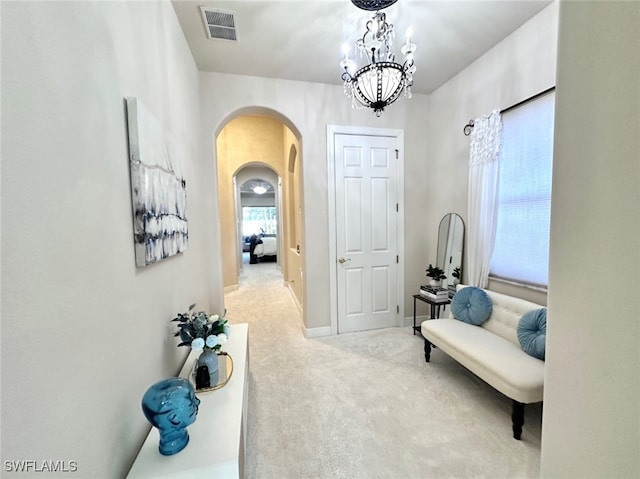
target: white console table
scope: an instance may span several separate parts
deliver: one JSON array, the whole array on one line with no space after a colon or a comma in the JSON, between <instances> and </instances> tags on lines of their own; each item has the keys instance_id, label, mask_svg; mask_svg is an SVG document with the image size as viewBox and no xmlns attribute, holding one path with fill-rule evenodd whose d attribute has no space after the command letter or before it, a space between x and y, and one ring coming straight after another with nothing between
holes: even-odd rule
<instances>
[{"instance_id":1,"label":"white console table","mask_svg":"<svg viewBox=\"0 0 640 479\"><path fill-rule=\"evenodd\" d=\"M233 359L233 372L227 384L220 389L196 394L201 401L196 421L188 427L189 441L185 449L174 455L162 456L158 451L159 435L157 428L152 427L127 477L131 479L139 478L168 479L184 478L189 479L209 478L242 479L244 475L244 453L245 449L248 391L248 323L232 324L229 338L223 348ZM179 376L187 378L199 353L191 351Z\"/></svg>"}]
</instances>

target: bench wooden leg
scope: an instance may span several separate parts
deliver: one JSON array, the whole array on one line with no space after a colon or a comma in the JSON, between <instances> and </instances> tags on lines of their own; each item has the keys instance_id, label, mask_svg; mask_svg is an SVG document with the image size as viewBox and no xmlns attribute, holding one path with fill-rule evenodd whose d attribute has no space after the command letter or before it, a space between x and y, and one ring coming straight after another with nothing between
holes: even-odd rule
<instances>
[{"instance_id":1,"label":"bench wooden leg","mask_svg":"<svg viewBox=\"0 0 640 479\"><path fill-rule=\"evenodd\" d=\"M426 338L424 341L425 344L424 345L425 361L428 362L430 361L431 348L431 344Z\"/></svg>"},{"instance_id":2,"label":"bench wooden leg","mask_svg":"<svg viewBox=\"0 0 640 479\"><path fill-rule=\"evenodd\" d=\"M522 427L524 424L524 409L525 405L517 401L513 400L512 415L512 419L513 437L520 441L522 432Z\"/></svg>"}]
</instances>

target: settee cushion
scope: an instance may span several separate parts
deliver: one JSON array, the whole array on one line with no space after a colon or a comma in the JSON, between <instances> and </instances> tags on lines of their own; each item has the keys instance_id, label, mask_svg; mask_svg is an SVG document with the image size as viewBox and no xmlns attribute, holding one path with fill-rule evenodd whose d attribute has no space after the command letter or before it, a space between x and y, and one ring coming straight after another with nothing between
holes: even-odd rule
<instances>
[{"instance_id":1,"label":"settee cushion","mask_svg":"<svg viewBox=\"0 0 640 479\"><path fill-rule=\"evenodd\" d=\"M456 292L452 300L451 307L451 312L455 318L464 322L475 325L480 325L488 319L491 315L493 306L491 300L487 294L483 289L476 287L465 287Z\"/></svg>"},{"instance_id":2,"label":"settee cushion","mask_svg":"<svg viewBox=\"0 0 640 479\"><path fill-rule=\"evenodd\" d=\"M482 326L478 327L455 319L430 319L421 322L421 332L424 338L483 380L508 397L525 404L543 401L544 362L525 353L519 345L487 330Z\"/></svg>"},{"instance_id":3,"label":"settee cushion","mask_svg":"<svg viewBox=\"0 0 640 479\"><path fill-rule=\"evenodd\" d=\"M523 315L518 324L517 333L519 342L525 352L530 355L539 359L545 360L546 332L546 308L540 308L528 312Z\"/></svg>"}]
</instances>

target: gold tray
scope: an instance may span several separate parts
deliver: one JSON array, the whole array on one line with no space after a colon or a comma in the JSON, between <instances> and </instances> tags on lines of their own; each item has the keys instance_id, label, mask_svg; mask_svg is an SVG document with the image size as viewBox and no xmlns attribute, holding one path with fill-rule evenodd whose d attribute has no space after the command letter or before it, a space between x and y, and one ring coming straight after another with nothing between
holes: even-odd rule
<instances>
[{"instance_id":1,"label":"gold tray","mask_svg":"<svg viewBox=\"0 0 640 479\"><path fill-rule=\"evenodd\" d=\"M218 358L218 381L216 385L208 388L196 389L196 381L197 359L194 361L192 369L188 379L194 387L198 393L213 391L224 387L228 382L233 372L233 361L230 355L224 351L217 354Z\"/></svg>"}]
</instances>

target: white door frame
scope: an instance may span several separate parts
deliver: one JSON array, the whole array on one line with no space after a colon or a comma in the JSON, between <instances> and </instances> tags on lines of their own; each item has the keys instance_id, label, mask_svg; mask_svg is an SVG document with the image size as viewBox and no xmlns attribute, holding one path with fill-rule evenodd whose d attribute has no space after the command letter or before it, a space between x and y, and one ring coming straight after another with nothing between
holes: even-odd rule
<instances>
[{"instance_id":1,"label":"white door frame","mask_svg":"<svg viewBox=\"0 0 640 479\"><path fill-rule=\"evenodd\" d=\"M336 202L335 179L335 135L340 134L363 136L378 136L393 137L397 139L398 150L397 167L397 190L398 212L396 219L396 227L397 249L399 257L397 272L398 276L397 287L397 299L398 311L396 325L401 326L404 321L404 130L394 129L333 125L327 125L327 159L328 181L329 254L330 276L330 306L331 318L330 329L331 335L336 335L338 331L337 267L337 259Z\"/></svg>"},{"instance_id":2,"label":"white door frame","mask_svg":"<svg viewBox=\"0 0 640 479\"><path fill-rule=\"evenodd\" d=\"M284 257L284 239L283 232L284 234L283 223L284 223L283 216L282 191L282 179L279 174L277 177L277 185L275 185L276 207L277 233L277 268L283 273L283 284L287 284L284 280L284 273L285 269L284 265L286 260Z\"/></svg>"}]
</instances>

